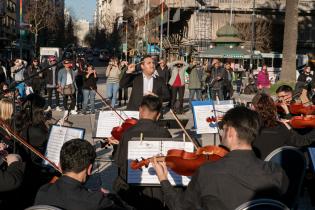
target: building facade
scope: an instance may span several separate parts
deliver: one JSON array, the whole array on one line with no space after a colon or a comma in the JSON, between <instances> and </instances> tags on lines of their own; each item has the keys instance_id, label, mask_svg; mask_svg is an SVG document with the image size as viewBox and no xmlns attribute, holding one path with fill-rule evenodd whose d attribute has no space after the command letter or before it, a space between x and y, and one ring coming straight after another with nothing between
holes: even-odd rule
<instances>
[{"instance_id":1,"label":"building facade","mask_svg":"<svg viewBox=\"0 0 315 210\"><path fill-rule=\"evenodd\" d=\"M165 0L163 7L159 0L137 0L141 5L136 12L137 31L138 43L147 42L157 45L160 43L161 23L163 24L163 42L164 48L169 48L173 44L173 48L187 45L189 49L193 48L200 52L207 50L210 46L212 40L216 38L216 31L220 28L228 23L240 27L241 37L245 42L244 44L245 48L250 49L251 41L251 26L253 14L253 10L255 10L255 27L256 32L254 41L256 48L267 51L274 51L281 52L282 48L285 10L285 4L286 0L255 0L255 9L252 0ZM305 53L314 52L315 46L315 0L299 0L299 7L298 53ZM163 22L161 17L162 7L164 11ZM268 40L268 47L264 46Z\"/></svg>"},{"instance_id":2,"label":"building facade","mask_svg":"<svg viewBox=\"0 0 315 210\"><path fill-rule=\"evenodd\" d=\"M85 37L89 32L89 22L86 20L79 20L75 22L76 30L75 29L76 34L74 34L78 37L79 45L82 47L87 47L87 45L84 41Z\"/></svg>"},{"instance_id":3,"label":"building facade","mask_svg":"<svg viewBox=\"0 0 315 210\"><path fill-rule=\"evenodd\" d=\"M1 0L0 3L0 57L8 57L9 52L12 47L13 42L15 41L17 37L17 33L16 26L17 26L16 21L16 15L17 9L15 0Z\"/></svg>"},{"instance_id":4,"label":"building facade","mask_svg":"<svg viewBox=\"0 0 315 210\"><path fill-rule=\"evenodd\" d=\"M110 34L113 30L113 26L118 17L119 17L123 16L124 0L97 0L96 2L95 21L96 26L99 30L104 29Z\"/></svg>"}]
</instances>

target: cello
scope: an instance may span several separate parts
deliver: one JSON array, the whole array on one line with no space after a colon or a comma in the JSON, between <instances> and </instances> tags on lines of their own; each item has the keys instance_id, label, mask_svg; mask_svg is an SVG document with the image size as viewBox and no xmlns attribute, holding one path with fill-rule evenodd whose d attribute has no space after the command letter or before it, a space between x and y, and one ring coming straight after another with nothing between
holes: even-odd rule
<instances>
[{"instance_id":1,"label":"cello","mask_svg":"<svg viewBox=\"0 0 315 210\"><path fill-rule=\"evenodd\" d=\"M226 149L218 146L211 146L199 147L196 142L192 139L183 126L180 122L178 118L174 113L172 109L170 111L177 122L185 134L193 144L196 149L196 152L188 152L183 150L175 149L168 150L167 155L163 156L156 157L158 161L165 161L167 166L173 170L176 174L187 176L191 176L203 163L208 162L213 162L220 159L225 156L228 152ZM139 169L144 166L147 167L149 166L149 163L153 161L154 157L149 158L140 160L142 161L135 160L131 161L130 166L131 169L135 170Z\"/></svg>"}]
</instances>

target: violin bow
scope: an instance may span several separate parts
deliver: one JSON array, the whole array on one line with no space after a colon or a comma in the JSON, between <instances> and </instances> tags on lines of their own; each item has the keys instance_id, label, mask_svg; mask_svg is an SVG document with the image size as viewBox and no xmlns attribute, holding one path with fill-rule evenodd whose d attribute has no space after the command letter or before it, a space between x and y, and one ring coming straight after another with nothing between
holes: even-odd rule
<instances>
[{"instance_id":1,"label":"violin bow","mask_svg":"<svg viewBox=\"0 0 315 210\"><path fill-rule=\"evenodd\" d=\"M92 88L91 86L90 89L95 91L98 96L99 96L101 100L105 105L109 106L111 110L115 112L115 113L121 120L125 121L125 119L118 113L116 109L111 106L112 105L107 102L106 101L103 97L97 90ZM125 115L128 117L126 114Z\"/></svg>"},{"instance_id":2,"label":"violin bow","mask_svg":"<svg viewBox=\"0 0 315 210\"><path fill-rule=\"evenodd\" d=\"M171 108L170 111L176 121L181 128L182 130L188 138L193 144L196 149L200 148L199 147L194 140L193 140L184 127L181 123L177 116L173 111Z\"/></svg>"},{"instance_id":3,"label":"violin bow","mask_svg":"<svg viewBox=\"0 0 315 210\"><path fill-rule=\"evenodd\" d=\"M27 148L43 160L47 161L54 169L61 173L62 173L61 169L53 162L47 158L43 155L31 145L28 143L14 131L12 131L4 121L1 121L2 126L1 126L7 134L11 137L16 140Z\"/></svg>"}]
</instances>

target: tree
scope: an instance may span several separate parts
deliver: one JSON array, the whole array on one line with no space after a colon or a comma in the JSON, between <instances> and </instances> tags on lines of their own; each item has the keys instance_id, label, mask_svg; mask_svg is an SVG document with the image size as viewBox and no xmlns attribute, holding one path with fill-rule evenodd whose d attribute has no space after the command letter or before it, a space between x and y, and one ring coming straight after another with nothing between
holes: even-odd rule
<instances>
[{"instance_id":1,"label":"tree","mask_svg":"<svg viewBox=\"0 0 315 210\"><path fill-rule=\"evenodd\" d=\"M267 52L271 51L272 44L271 33L271 29L272 25L270 21L260 19L255 21L255 49L263 52ZM233 24L237 30L238 30L240 38L244 41L250 41L252 36L252 32L251 23L249 22L241 22Z\"/></svg>"},{"instance_id":2,"label":"tree","mask_svg":"<svg viewBox=\"0 0 315 210\"><path fill-rule=\"evenodd\" d=\"M41 0L29 0L26 6L25 22L31 26L29 30L33 35L34 33L34 46L35 56L37 51L38 36L40 32L44 29L54 29L56 26L56 11L54 6L53 1Z\"/></svg>"},{"instance_id":3,"label":"tree","mask_svg":"<svg viewBox=\"0 0 315 210\"><path fill-rule=\"evenodd\" d=\"M298 6L299 0L286 0L285 24L284 30L283 47L282 72L281 70L280 79L282 81L286 81L288 82L297 80L296 79L296 51L297 47L298 29Z\"/></svg>"},{"instance_id":4,"label":"tree","mask_svg":"<svg viewBox=\"0 0 315 210\"><path fill-rule=\"evenodd\" d=\"M66 46L68 44L76 44L78 43L78 39L75 35L75 27L71 16L70 15L69 20L66 26L65 33L65 42Z\"/></svg>"}]
</instances>

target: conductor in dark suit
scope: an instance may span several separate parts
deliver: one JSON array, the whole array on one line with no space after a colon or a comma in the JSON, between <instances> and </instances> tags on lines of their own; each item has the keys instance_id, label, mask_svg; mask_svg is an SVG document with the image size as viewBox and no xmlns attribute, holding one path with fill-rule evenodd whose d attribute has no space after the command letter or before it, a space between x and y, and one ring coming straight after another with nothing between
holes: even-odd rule
<instances>
[{"instance_id":1,"label":"conductor in dark suit","mask_svg":"<svg viewBox=\"0 0 315 210\"><path fill-rule=\"evenodd\" d=\"M141 61L141 66L142 72L136 75L135 68L135 64L129 64L128 69L121 79L120 82L120 88L132 87L131 95L127 106L127 110L131 110L138 111L140 105L142 100L143 96L148 95L155 95L163 99L163 101L169 99L169 94L168 89L163 79L158 76L155 70L154 60L149 56L145 56Z\"/></svg>"}]
</instances>

